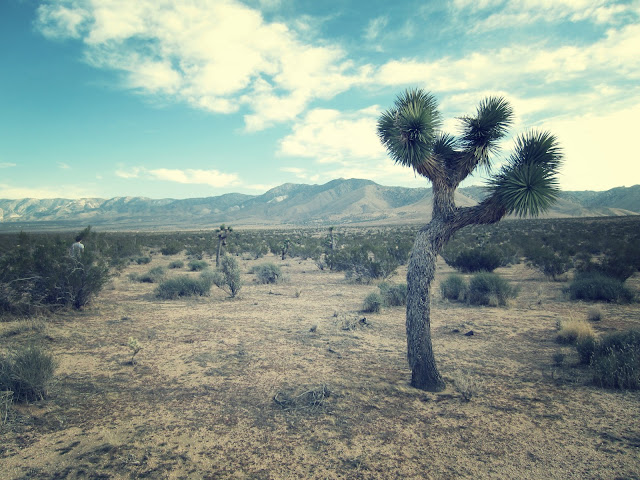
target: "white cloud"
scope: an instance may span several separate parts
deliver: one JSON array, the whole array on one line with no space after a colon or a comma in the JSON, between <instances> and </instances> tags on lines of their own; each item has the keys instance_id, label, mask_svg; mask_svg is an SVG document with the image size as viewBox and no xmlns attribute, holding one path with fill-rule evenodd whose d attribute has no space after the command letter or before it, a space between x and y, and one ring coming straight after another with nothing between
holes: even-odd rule
<instances>
[{"instance_id":1,"label":"white cloud","mask_svg":"<svg viewBox=\"0 0 640 480\"><path fill-rule=\"evenodd\" d=\"M61 162L57 162L57 164L58 168L66 170L71 169L71 168L67 163Z\"/></svg>"},{"instance_id":2,"label":"white cloud","mask_svg":"<svg viewBox=\"0 0 640 480\"><path fill-rule=\"evenodd\" d=\"M316 46L304 43L298 35L284 24L266 22L260 12L233 0L192 0L188 2L173 0L158 2L154 0L103 0L89 3L79 0L60 1L39 7L38 24L42 33L51 37L80 37L84 42L87 61L96 67L120 71L126 76L126 87L145 93L169 96L198 108L220 113L229 113L245 107L253 112L246 115L247 130L259 130L278 122L294 119L313 99L331 97L365 80L366 71L360 70L344 59L345 53L338 47L325 44ZM274 1L265 1L263 6L274 7Z\"/></svg>"},{"instance_id":3,"label":"white cloud","mask_svg":"<svg viewBox=\"0 0 640 480\"><path fill-rule=\"evenodd\" d=\"M634 140L637 134L637 120L640 116L640 102L626 108L603 115L590 114L573 118L550 120L542 126L556 135L564 152L565 162L561 177L561 185L564 190L604 190L620 186L629 186L640 183L640 166L638 162Z\"/></svg>"},{"instance_id":4,"label":"white cloud","mask_svg":"<svg viewBox=\"0 0 640 480\"><path fill-rule=\"evenodd\" d=\"M127 179L139 178L143 178L173 182L185 184L196 184L207 185L218 188L233 186L240 184L238 175L234 173L223 173L214 169L210 170L196 169L168 169L164 168L154 169L149 169L142 167L132 167L127 169L120 167L115 173L116 176Z\"/></svg>"},{"instance_id":5,"label":"white cloud","mask_svg":"<svg viewBox=\"0 0 640 480\"><path fill-rule=\"evenodd\" d=\"M364 38L369 41L372 41L378 38L381 33L388 23L388 19L385 15L380 17L377 17L369 21L369 23L365 31Z\"/></svg>"},{"instance_id":6,"label":"white cloud","mask_svg":"<svg viewBox=\"0 0 640 480\"><path fill-rule=\"evenodd\" d=\"M85 198L93 196L93 192L82 187L78 187L73 185L61 185L54 187L26 187L14 186L7 184L0 184L0 198L7 199L38 198L38 199L51 198L63 198L68 199Z\"/></svg>"},{"instance_id":7,"label":"white cloud","mask_svg":"<svg viewBox=\"0 0 640 480\"><path fill-rule=\"evenodd\" d=\"M17 166L15 163L9 162L0 162L0 168L11 168Z\"/></svg>"},{"instance_id":8,"label":"white cloud","mask_svg":"<svg viewBox=\"0 0 640 480\"><path fill-rule=\"evenodd\" d=\"M281 140L279 154L296 157L312 158L321 163L329 163L346 161L355 158L359 159L380 158L386 154L377 136L376 130L377 118L380 112L376 105L359 111L348 113L330 109L316 109L309 111L305 117L294 125L292 133Z\"/></svg>"},{"instance_id":9,"label":"white cloud","mask_svg":"<svg viewBox=\"0 0 640 480\"><path fill-rule=\"evenodd\" d=\"M183 170L177 169L154 169L147 171L151 176L159 180L169 181L186 184L203 184L219 188L240 184L237 174L227 174L214 170L188 169Z\"/></svg>"},{"instance_id":10,"label":"white cloud","mask_svg":"<svg viewBox=\"0 0 640 480\"><path fill-rule=\"evenodd\" d=\"M453 5L456 12L471 12L475 15L483 13L487 16L480 19L476 17L472 30L476 32L530 25L540 22L555 23L566 21L576 22L583 21L590 21L595 24L614 24L630 16L637 16L640 11L638 1L614 3L608 0L485 0L478 1L465 0L454 0Z\"/></svg>"},{"instance_id":11,"label":"white cloud","mask_svg":"<svg viewBox=\"0 0 640 480\"><path fill-rule=\"evenodd\" d=\"M610 30L603 39L586 47L562 46L551 48L540 45L514 45L493 51L475 52L460 58L445 57L431 62L420 61L413 59L393 60L381 66L375 76L375 81L382 85L419 85L430 91L447 93L448 97L459 96L473 99L473 105L482 98L485 92L502 91L519 100L519 115L543 111L548 109L567 110L579 106L582 113L587 107L601 109L611 103L629 100L640 96L640 89L631 85L640 81L640 57L637 53L640 42L640 25L630 25L619 30ZM572 81L573 85L570 94L564 90ZM536 86L536 93L532 93L531 84Z\"/></svg>"}]
</instances>

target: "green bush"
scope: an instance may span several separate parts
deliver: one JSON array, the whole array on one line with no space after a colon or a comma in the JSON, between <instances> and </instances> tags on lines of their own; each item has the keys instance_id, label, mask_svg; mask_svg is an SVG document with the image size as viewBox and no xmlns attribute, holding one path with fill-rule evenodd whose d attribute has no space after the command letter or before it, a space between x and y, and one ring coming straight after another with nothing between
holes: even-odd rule
<instances>
[{"instance_id":1,"label":"green bush","mask_svg":"<svg viewBox=\"0 0 640 480\"><path fill-rule=\"evenodd\" d=\"M195 278L187 276L179 276L164 281L156 287L155 294L158 298L165 299L175 299L180 297L201 296L205 296L210 293L211 283L201 278Z\"/></svg>"},{"instance_id":2,"label":"green bush","mask_svg":"<svg viewBox=\"0 0 640 480\"><path fill-rule=\"evenodd\" d=\"M407 288L407 284L391 284L384 282L379 285L380 293L384 300L384 304L387 306L401 306L406 305Z\"/></svg>"},{"instance_id":3,"label":"green bush","mask_svg":"<svg viewBox=\"0 0 640 480\"><path fill-rule=\"evenodd\" d=\"M614 278L606 276L596 272L578 273L566 291L572 300L600 301L612 302L627 303L634 301L634 294L624 286L622 282Z\"/></svg>"},{"instance_id":4,"label":"green bush","mask_svg":"<svg viewBox=\"0 0 640 480\"><path fill-rule=\"evenodd\" d=\"M374 292L367 295L364 300L362 311L369 313L375 313L379 312L384 302L383 298L378 292Z\"/></svg>"},{"instance_id":5,"label":"green bush","mask_svg":"<svg viewBox=\"0 0 640 480\"><path fill-rule=\"evenodd\" d=\"M135 280L145 283L159 283L165 279L166 273L165 267L158 266L151 269L146 273L135 277Z\"/></svg>"},{"instance_id":6,"label":"green bush","mask_svg":"<svg viewBox=\"0 0 640 480\"><path fill-rule=\"evenodd\" d=\"M612 333L605 336L596 344L590 359L590 367L593 373L594 382L602 387L620 389L640 389L640 330L630 330L629 331Z\"/></svg>"},{"instance_id":7,"label":"green bush","mask_svg":"<svg viewBox=\"0 0 640 480\"><path fill-rule=\"evenodd\" d=\"M184 267L184 262L180 260L176 261L174 261L169 264L168 267L168 268L173 269L179 269Z\"/></svg>"},{"instance_id":8,"label":"green bush","mask_svg":"<svg viewBox=\"0 0 640 480\"><path fill-rule=\"evenodd\" d=\"M240 268L236 259L228 255L222 257L220 264L220 270L216 270L208 269L201 273L201 278L210 285L215 285L228 293L231 297L235 297L239 292L243 285Z\"/></svg>"},{"instance_id":9,"label":"green bush","mask_svg":"<svg viewBox=\"0 0 640 480\"><path fill-rule=\"evenodd\" d=\"M484 271L491 272L505 263L504 259L496 248L490 248L478 247L473 249L464 250L460 252L452 258L450 257L443 257L450 266L464 273L468 273Z\"/></svg>"},{"instance_id":10,"label":"green bush","mask_svg":"<svg viewBox=\"0 0 640 480\"><path fill-rule=\"evenodd\" d=\"M67 242L60 238L45 237L37 240L25 234L21 234L18 239L18 243L13 250L0 257L0 309L11 313L29 315L45 310L53 311L70 306L79 309L88 304L93 297L98 294L110 278L107 262L88 245L82 254L74 257L70 256Z\"/></svg>"},{"instance_id":11,"label":"green bush","mask_svg":"<svg viewBox=\"0 0 640 480\"><path fill-rule=\"evenodd\" d=\"M13 391L13 400L18 401L31 401L44 399L53 380L53 376L57 365L52 356L44 352L39 346L29 346L17 349L10 353L8 357L0 357L0 391Z\"/></svg>"},{"instance_id":12,"label":"green bush","mask_svg":"<svg viewBox=\"0 0 640 480\"><path fill-rule=\"evenodd\" d=\"M169 243L161 248L161 253L166 256L178 254L179 253L183 250L184 246L180 243L176 241L170 241Z\"/></svg>"},{"instance_id":13,"label":"green bush","mask_svg":"<svg viewBox=\"0 0 640 480\"><path fill-rule=\"evenodd\" d=\"M193 260L188 263L189 270L192 271L201 271L208 267L209 265L206 261L202 260Z\"/></svg>"},{"instance_id":14,"label":"green bush","mask_svg":"<svg viewBox=\"0 0 640 480\"><path fill-rule=\"evenodd\" d=\"M473 305L501 306L506 304L508 299L517 297L517 290L510 286L506 280L494 273L483 272L477 274L472 277L469 283L468 298L469 303Z\"/></svg>"},{"instance_id":15,"label":"green bush","mask_svg":"<svg viewBox=\"0 0 640 480\"><path fill-rule=\"evenodd\" d=\"M147 256L140 256L142 257L137 257L135 261L139 265L145 264L149 264L151 261L152 260L151 257Z\"/></svg>"},{"instance_id":16,"label":"green bush","mask_svg":"<svg viewBox=\"0 0 640 480\"><path fill-rule=\"evenodd\" d=\"M457 274L451 274L446 279L441 282L440 287L443 298L452 301L463 301L466 299L468 291L468 286L463 277Z\"/></svg>"},{"instance_id":17,"label":"green bush","mask_svg":"<svg viewBox=\"0 0 640 480\"><path fill-rule=\"evenodd\" d=\"M556 280L558 276L567 272L572 265L571 258L567 255L554 252L550 248L540 247L542 248L531 249L527 254L527 265L538 270L548 277Z\"/></svg>"},{"instance_id":18,"label":"green bush","mask_svg":"<svg viewBox=\"0 0 640 480\"><path fill-rule=\"evenodd\" d=\"M274 284L282 282L282 274L281 270L279 266L272 263L266 263L261 265L256 266L251 269L251 273L255 273L259 282L263 284Z\"/></svg>"}]
</instances>

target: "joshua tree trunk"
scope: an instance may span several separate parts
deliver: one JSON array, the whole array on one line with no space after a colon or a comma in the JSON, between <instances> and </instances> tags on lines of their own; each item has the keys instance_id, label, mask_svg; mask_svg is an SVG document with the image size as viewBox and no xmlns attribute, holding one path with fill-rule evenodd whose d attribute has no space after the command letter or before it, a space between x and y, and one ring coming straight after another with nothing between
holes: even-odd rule
<instances>
[{"instance_id":1,"label":"joshua tree trunk","mask_svg":"<svg viewBox=\"0 0 640 480\"><path fill-rule=\"evenodd\" d=\"M412 371L411 385L419 389L436 392L445 389L445 383L438 371L433 353L430 320L430 301L431 285L435 276L437 256L454 233L465 226L472 224L487 224L499 221L506 213L505 209L494 204L493 199L485 201L474 207L456 208L454 202L454 188L440 185L434 187L434 216L430 222L417 233L408 264L407 277L407 307L406 320L408 361Z\"/></svg>"},{"instance_id":2,"label":"joshua tree trunk","mask_svg":"<svg viewBox=\"0 0 640 480\"><path fill-rule=\"evenodd\" d=\"M432 391L442 391L446 385L437 369L432 347L430 324L430 287L435 275L437 252L434 251L432 234L426 226L417 234L408 265L407 278L407 306L406 321L408 361L412 371L411 385L420 389Z\"/></svg>"},{"instance_id":3,"label":"joshua tree trunk","mask_svg":"<svg viewBox=\"0 0 640 480\"><path fill-rule=\"evenodd\" d=\"M220 265L220 258L223 241L223 239L219 234L218 239L219 239L217 251L216 256L216 267L219 267Z\"/></svg>"}]
</instances>

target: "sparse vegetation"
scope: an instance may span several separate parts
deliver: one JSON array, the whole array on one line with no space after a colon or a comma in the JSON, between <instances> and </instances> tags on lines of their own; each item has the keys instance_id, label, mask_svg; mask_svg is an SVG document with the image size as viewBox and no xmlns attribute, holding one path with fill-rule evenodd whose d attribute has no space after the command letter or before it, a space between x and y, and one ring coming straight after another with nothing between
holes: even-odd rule
<instances>
[{"instance_id":1,"label":"sparse vegetation","mask_svg":"<svg viewBox=\"0 0 640 480\"><path fill-rule=\"evenodd\" d=\"M560 321L559 330L556 338L559 343L566 344L575 344L579 342L583 343L587 339L595 339L595 332L592 326L584 320L572 318Z\"/></svg>"},{"instance_id":2,"label":"sparse vegetation","mask_svg":"<svg viewBox=\"0 0 640 480\"><path fill-rule=\"evenodd\" d=\"M272 263L265 263L260 265L256 266L251 269L251 273L255 274L257 279L259 283L266 284L275 284L279 283L283 281L283 275L280 266L276 265Z\"/></svg>"},{"instance_id":3,"label":"sparse vegetation","mask_svg":"<svg viewBox=\"0 0 640 480\"><path fill-rule=\"evenodd\" d=\"M381 308L384 303L384 299L378 292L373 292L365 297L363 304L362 311L368 313L376 313L380 312Z\"/></svg>"},{"instance_id":4,"label":"sparse vegetation","mask_svg":"<svg viewBox=\"0 0 640 480\"><path fill-rule=\"evenodd\" d=\"M464 278L458 274L452 274L442 281L440 285L442 296L444 299L452 301L466 301L468 290L468 286Z\"/></svg>"},{"instance_id":5,"label":"sparse vegetation","mask_svg":"<svg viewBox=\"0 0 640 480\"><path fill-rule=\"evenodd\" d=\"M172 261L168 266L168 268L173 269L180 269L184 267L184 262L180 260L175 260L177 261Z\"/></svg>"},{"instance_id":6,"label":"sparse vegetation","mask_svg":"<svg viewBox=\"0 0 640 480\"><path fill-rule=\"evenodd\" d=\"M404 283L400 284L392 284L384 282L379 285L380 294L383 296L385 306L401 306L406 305L407 286Z\"/></svg>"},{"instance_id":7,"label":"sparse vegetation","mask_svg":"<svg viewBox=\"0 0 640 480\"><path fill-rule=\"evenodd\" d=\"M604 336L600 341L595 343L590 358L590 368L593 374L593 380L597 385L608 388L636 390L640 388L640 330L629 330L628 331L612 333Z\"/></svg>"},{"instance_id":8,"label":"sparse vegetation","mask_svg":"<svg viewBox=\"0 0 640 480\"><path fill-rule=\"evenodd\" d=\"M176 299L180 297L203 296L210 294L211 283L201 278L195 278L183 275L168 279L162 282L156 287L155 292L156 297L167 300Z\"/></svg>"},{"instance_id":9,"label":"sparse vegetation","mask_svg":"<svg viewBox=\"0 0 640 480\"><path fill-rule=\"evenodd\" d=\"M12 391L11 399L16 402L43 400L47 395L53 378L57 363L50 354L46 353L41 347L33 345L13 349L6 357L0 355L0 391Z\"/></svg>"},{"instance_id":10,"label":"sparse vegetation","mask_svg":"<svg viewBox=\"0 0 640 480\"><path fill-rule=\"evenodd\" d=\"M508 300L517 297L517 289L509 285L507 281L495 273L483 272L475 275L470 279L468 290L468 302L472 305L499 306L503 306L507 304Z\"/></svg>"},{"instance_id":11,"label":"sparse vegetation","mask_svg":"<svg viewBox=\"0 0 640 480\"><path fill-rule=\"evenodd\" d=\"M615 278L609 277L596 272L585 273L577 274L573 281L569 286L567 290L569 297L573 300L600 301L609 302L628 303L634 301L634 294L624 286L622 282Z\"/></svg>"},{"instance_id":12,"label":"sparse vegetation","mask_svg":"<svg viewBox=\"0 0 640 480\"><path fill-rule=\"evenodd\" d=\"M201 271L207 268L209 265L206 261L202 260L193 260L188 263L189 270L192 271Z\"/></svg>"},{"instance_id":13,"label":"sparse vegetation","mask_svg":"<svg viewBox=\"0 0 640 480\"><path fill-rule=\"evenodd\" d=\"M232 298L237 296L243 285L240 268L236 259L228 255L224 255L221 260L220 270L207 270L202 273L202 279L210 285L214 284L229 294Z\"/></svg>"}]
</instances>

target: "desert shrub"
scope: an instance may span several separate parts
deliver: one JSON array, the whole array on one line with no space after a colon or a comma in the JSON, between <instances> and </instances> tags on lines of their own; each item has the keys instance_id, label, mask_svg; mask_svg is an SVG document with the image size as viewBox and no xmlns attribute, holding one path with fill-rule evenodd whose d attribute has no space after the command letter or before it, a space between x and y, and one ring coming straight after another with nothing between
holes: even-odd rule
<instances>
[{"instance_id":1,"label":"desert shrub","mask_svg":"<svg viewBox=\"0 0 640 480\"><path fill-rule=\"evenodd\" d=\"M376 292L372 292L364 299L362 311L369 313L375 313L379 312L381 308L384 303L384 299L380 294Z\"/></svg>"},{"instance_id":2,"label":"desert shrub","mask_svg":"<svg viewBox=\"0 0 640 480\"><path fill-rule=\"evenodd\" d=\"M444 255L443 257L450 266L464 273L468 273L484 271L490 272L503 265L505 261L498 250L495 248L478 247L470 249L463 250L452 256Z\"/></svg>"},{"instance_id":3,"label":"desert shrub","mask_svg":"<svg viewBox=\"0 0 640 480\"><path fill-rule=\"evenodd\" d=\"M576 351L577 351L580 363L586 365L590 364L594 352L597 344L597 338L593 336L586 336L580 338L576 340L575 345Z\"/></svg>"},{"instance_id":4,"label":"desert shrub","mask_svg":"<svg viewBox=\"0 0 640 480\"><path fill-rule=\"evenodd\" d=\"M240 268L236 259L228 255L224 255L220 262L220 269L216 270L208 269L201 273L201 278L210 285L215 285L228 293L231 297L235 297L239 292L243 285Z\"/></svg>"},{"instance_id":5,"label":"desert shrub","mask_svg":"<svg viewBox=\"0 0 640 480\"><path fill-rule=\"evenodd\" d=\"M384 304L387 306L401 306L406 305L407 289L407 285L403 283L404 284L391 284L384 282L379 285L380 293L384 300Z\"/></svg>"},{"instance_id":6,"label":"desert shrub","mask_svg":"<svg viewBox=\"0 0 640 480\"><path fill-rule=\"evenodd\" d=\"M577 275L567 289L569 296L572 300L602 301L611 302L628 303L634 300L634 294L624 286L622 282L614 278L605 276L599 273L593 272L581 273Z\"/></svg>"},{"instance_id":7,"label":"desert shrub","mask_svg":"<svg viewBox=\"0 0 640 480\"><path fill-rule=\"evenodd\" d=\"M156 297L163 299L175 299L180 297L199 296L209 295L211 284L201 278L195 278L187 276L178 276L161 282L156 288L155 293Z\"/></svg>"},{"instance_id":8,"label":"desert shrub","mask_svg":"<svg viewBox=\"0 0 640 480\"><path fill-rule=\"evenodd\" d=\"M184 246L180 243L176 241L170 241L164 246L160 249L161 253L166 256L178 254L179 253L183 250Z\"/></svg>"},{"instance_id":9,"label":"desert shrub","mask_svg":"<svg viewBox=\"0 0 640 480\"><path fill-rule=\"evenodd\" d=\"M187 265L192 272L199 272L203 270L209 266L209 264L203 260L191 260Z\"/></svg>"},{"instance_id":10,"label":"desert shrub","mask_svg":"<svg viewBox=\"0 0 640 480\"><path fill-rule=\"evenodd\" d=\"M135 262L139 265L148 264L152 261L151 257L147 256L136 257Z\"/></svg>"},{"instance_id":11,"label":"desert shrub","mask_svg":"<svg viewBox=\"0 0 640 480\"><path fill-rule=\"evenodd\" d=\"M452 301L465 301L468 292L468 288L467 284L462 276L457 274L452 274L441 282L440 287L443 298Z\"/></svg>"},{"instance_id":12,"label":"desert shrub","mask_svg":"<svg viewBox=\"0 0 640 480\"><path fill-rule=\"evenodd\" d=\"M158 266L151 269L144 274L139 275L135 277L135 280L145 283L158 283L162 281L166 277L166 272L165 268L161 266Z\"/></svg>"},{"instance_id":13,"label":"desert shrub","mask_svg":"<svg viewBox=\"0 0 640 480\"><path fill-rule=\"evenodd\" d=\"M468 297L469 303L473 305L501 306L506 305L508 299L517 297L517 290L509 285L507 281L495 273L486 272L482 272L473 276L469 282Z\"/></svg>"},{"instance_id":14,"label":"desert shrub","mask_svg":"<svg viewBox=\"0 0 640 480\"><path fill-rule=\"evenodd\" d=\"M567 255L562 253L557 253L549 248L543 247L529 250L527 253L527 265L538 270L546 276L555 280L556 280L558 276L564 274L571 268L572 264L571 258Z\"/></svg>"},{"instance_id":15,"label":"desert shrub","mask_svg":"<svg viewBox=\"0 0 640 480\"><path fill-rule=\"evenodd\" d=\"M461 394L463 401L470 402L473 397L477 396L479 389L479 384L477 380L470 376L458 370L456 370L453 375L453 383L455 388L457 392Z\"/></svg>"},{"instance_id":16,"label":"desert shrub","mask_svg":"<svg viewBox=\"0 0 640 480\"><path fill-rule=\"evenodd\" d=\"M259 282L263 284L274 284L282 282L282 272L280 266L276 265L272 263L266 263L261 265L256 266L251 269L251 273L255 274Z\"/></svg>"},{"instance_id":17,"label":"desert shrub","mask_svg":"<svg viewBox=\"0 0 640 480\"><path fill-rule=\"evenodd\" d=\"M29 346L16 349L6 357L0 357L0 391L9 391L13 392L12 398L16 401L31 401L44 399L53 380L53 377L57 364L53 357L37 346Z\"/></svg>"},{"instance_id":18,"label":"desert shrub","mask_svg":"<svg viewBox=\"0 0 640 480\"><path fill-rule=\"evenodd\" d=\"M587 319L590 321L594 322L602 320L603 314L601 309L596 307L593 307L588 310L587 315Z\"/></svg>"},{"instance_id":19,"label":"desert shrub","mask_svg":"<svg viewBox=\"0 0 640 480\"><path fill-rule=\"evenodd\" d=\"M29 315L45 310L53 311L70 306L79 309L86 305L94 296L98 294L110 278L107 262L88 246L82 254L75 257L70 256L67 243L60 238L43 237L37 241L25 234L20 234L19 243L13 250L0 257L0 309L12 313Z\"/></svg>"},{"instance_id":20,"label":"desert shrub","mask_svg":"<svg viewBox=\"0 0 640 480\"><path fill-rule=\"evenodd\" d=\"M172 261L168 266L168 268L173 269L179 269L184 267L184 262L180 260L176 260L178 261Z\"/></svg>"},{"instance_id":21,"label":"desert shrub","mask_svg":"<svg viewBox=\"0 0 640 480\"><path fill-rule=\"evenodd\" d=\"M589 323L581 319L569 319L560 322L560 327L556 338L559 343L566 344L574 344L587 338L595 339L595 332Z\"/></svg>"},{"instance_id":22,"label":"desert shrub","mask_svg":"<svg viewBox=\"0 0 640 480\"><path fill-rule=\"evenodd\" d=\"M635 273L638 268L634 259L625 255L626 252L615 252L611 254L605 255L599 263L590 259L581 263L578 267L579 273L598 273L605 276L614 278L623 282Z\"/></svg>"},{"instance_id":23,"label":"desert shrub","mask_svg":"<svg viewBox=\"0 0 640 480\"><path fill-rule=\"evenodd\" d=\"M595 383L603 387L621 389L640 389L640 330L630 330L623 332L617 332L606 335L600 341L596 343L590 360L590 365Z\"/></svg>"},{"instance_id":24,"label":"desert shrub","mask_svg":"<svg viewBox=\"0 0 640 480\"><path fill-rule=\"evenodd\" d=\"M396 251L394 246L388 245L379 245L365 244L355 246L341 250L327 252L325 259L327 265L331 270L344 271L347 279L363 283L368 283L375 279L383 279L388 277L394 273L402 262L401 258L403 254Z\"/></svg>"}]
</instances>

